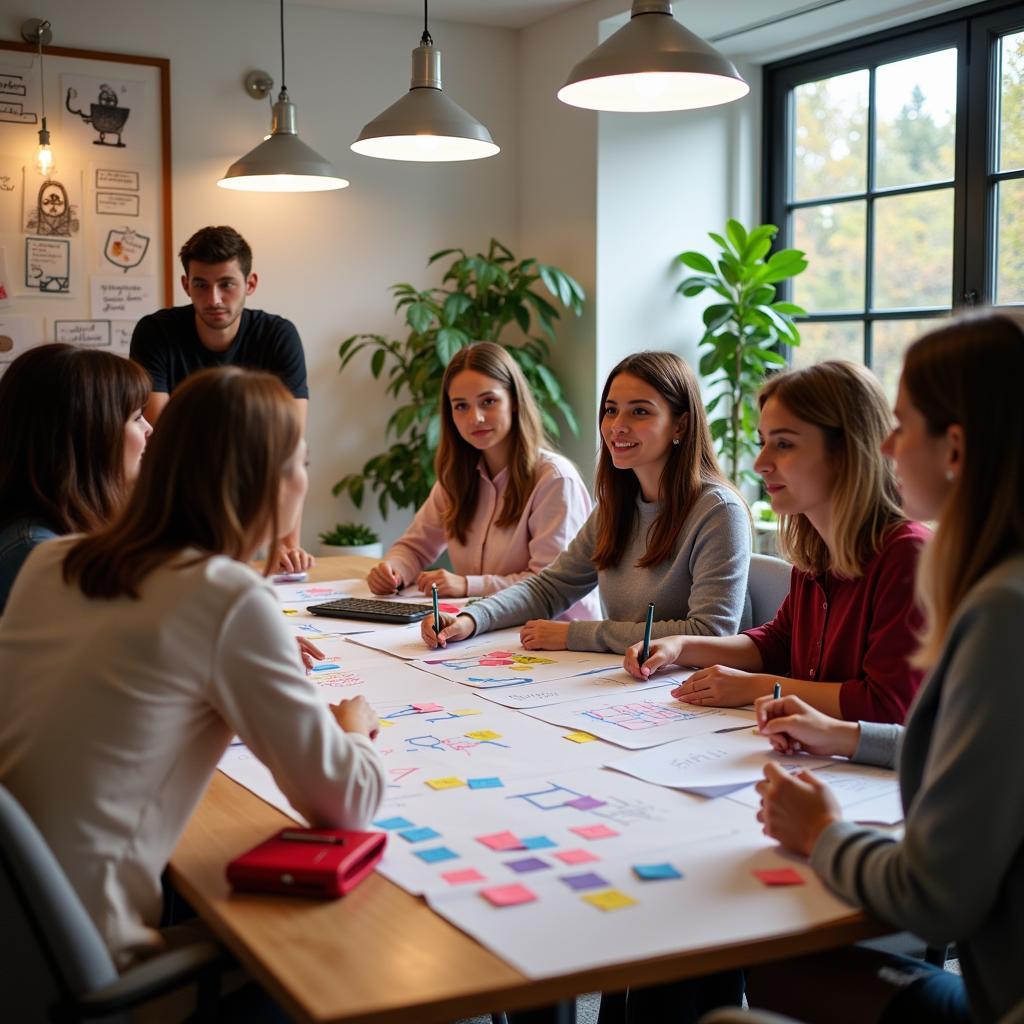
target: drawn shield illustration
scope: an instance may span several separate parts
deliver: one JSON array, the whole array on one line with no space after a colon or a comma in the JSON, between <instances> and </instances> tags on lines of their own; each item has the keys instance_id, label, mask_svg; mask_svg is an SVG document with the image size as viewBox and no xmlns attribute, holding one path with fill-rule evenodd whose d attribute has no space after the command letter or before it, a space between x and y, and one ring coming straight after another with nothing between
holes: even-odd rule
<instances>
[{"instance_id":1,"label":"drawn shield illustration","mask_svg":"<svg viewBox=\"0 0 1024 1024\"><path fill-rule=\"evenodd\" d=\"M150 241L149 237L138 233L130 229L110 229L104 248L104 256L111 263L126 271L139 265L145 257Z\"/></svg>"}]
</instances>

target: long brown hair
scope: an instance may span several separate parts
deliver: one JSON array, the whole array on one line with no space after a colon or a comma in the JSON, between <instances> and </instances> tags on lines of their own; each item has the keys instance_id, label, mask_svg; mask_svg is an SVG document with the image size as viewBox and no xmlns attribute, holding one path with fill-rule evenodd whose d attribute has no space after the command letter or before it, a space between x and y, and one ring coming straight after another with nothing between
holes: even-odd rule
<instances>
[{"instance_id":1,"label":"long brown hair","mask_svg":"<svg viewBox=\"0 0 1024 1024\"><path fill-rule=\"evenodd\" d=\"M731 487L721 471L715 452L696 376L679 356L668 352L646 351L627 356L610 372L603 389L599 410L599 432L612 382L622 373L634 376L653 387L669 405L675 418L686 416L678 444L670 446L668 458L659 482L659 499L662 506L649 531L644 555L637 561L637 567L646 568L660 564L671 556L686 519L704 487L709 484ZM595 495L598 512L594 565L600 570L618 566L635 526L640 483L633 470L616 470L606 445L602 443L596 473Z\"/></svg>"},{"instance_id":2,"label":"long brown hair","mask_svg":"<svg viewBox=\"0 0 1024 1024\"><path fill-rule=\"evenodd\" d=\"M893 418L885 395L875 375L859 364L835 360L785 372L770 379L759 391L759 407L774 397L795 417L822 430L834 477L832 489L832 551L804 514L781 517L778 543L783 554L801 570L817 574L830 570L850 580L861 577L865 565L880 549L891 527L906 520L902 513L892 465L880 449L892 428Z\"/></svg>"},{"instance_id":3,"label":"long brown hair","mask_svg":"<svg viewBox=\"0 0 1024 1024\"><path fill-rule=\"evenodd\" d=\"M981 577L1012 553L1024 549L1024 408L1018 392L1024 376L1024 330L1007 315L988 313L965 316L919 338L906 352L902 380L911 404L924 416L929 434L941 437L951 425L959 425L965 438L962 466L940 512L937 527L918 564L917 593L926 619L921 645L914 659L918 667L929 668L937 662L950 622L965 596Z\"/></svg>"},{"instance_id":4,"label":"long brown hair","mask_svg":"<svg viewBox=\"0 0 1024 1024\"><path fill-rule=\"evenodd\" d=\"M0 383L0 526L22 517L39 518L59 533L94 530L109 521L122 504L128 487L124 477L124 440L126 423L146 404L152 383L141 366L106 352L55 342L28 350L11 363Z\"/></svg>"},{"instance_id":5,"label":"long brown hair","mask_svg":"<svg viewBox=\"0 0 1024 1024\"><path fill-rule=\"evenodd\" d=\"M477 505L479 486L478 466L481 453L460 436L454 421L449 394L452 381L457 374L468 370L477 372L494 380L508 392L513 412L507 486L496 525L500 527L514 526L521 516L533 489L539 449L544 437L539 412L531 390L518 365L504 347L490 342L477 342L458 351L449 362L443 378L440 401L441 437L435 460L436 474L445 497L444 525L446 533L464 544Z\"/></svg>"},{"instance_id":6,"label":"long brown hair","mask_svg":"<svg viewBox=\"0 0 1024 1024\"><path fill-rule=\"evenodd\" d=\"M76 544L65 558L63 573L66 581L76 581L88 597L138 596L138 588L149 573L187 549L199 549L195 561L216 553L243 560L267 537L278 536L277 509L282 476L299 443L301 430L293 399L274 375L224 366L193 374L175 391L152 435L136 485L122 514L111 525Z\"/></svg>"}]
</instances>

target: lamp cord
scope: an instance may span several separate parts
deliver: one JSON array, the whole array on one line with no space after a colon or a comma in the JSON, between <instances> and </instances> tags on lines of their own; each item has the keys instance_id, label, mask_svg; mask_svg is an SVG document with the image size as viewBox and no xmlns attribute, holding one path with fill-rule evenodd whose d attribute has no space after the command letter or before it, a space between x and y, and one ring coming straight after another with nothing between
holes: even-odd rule
<instances>
[{"instance_id":1,"label":"lamp cord","mask_svg":"<svg viewBox=\"0 0 1024 1024\"><path fill-rule=\"evenodd\" d=\"M281 51L281 59L282 73L281 90L286 92L285 57L284 28L284 0L280 0L280 29Z\"/></svg>"},{"instance_id":2,"label":"lamp cord","mask_svg":"<svg viewBox=\"0 0 1024 1024\"><path fill-rule=\"evenodd\" d=\"M45 21L39 25L37 39L40 68L41 106L41 119L43 131L46 129L45 98L45 80L43 60L43 48L42 41L45 30L49 27L49 23Z\"/></svg>"},{"instance_id":3,"label":"lamp cord","mask_svg":"<svg viewBox=\"0 0 1024 1024\"><path fill-rule=\"evenodd\" d=\"M428 23L428 0L424 0L424 27L420 42L420 46L433 46L433 41L429 32Z\"/></svg>"}]
</instances>

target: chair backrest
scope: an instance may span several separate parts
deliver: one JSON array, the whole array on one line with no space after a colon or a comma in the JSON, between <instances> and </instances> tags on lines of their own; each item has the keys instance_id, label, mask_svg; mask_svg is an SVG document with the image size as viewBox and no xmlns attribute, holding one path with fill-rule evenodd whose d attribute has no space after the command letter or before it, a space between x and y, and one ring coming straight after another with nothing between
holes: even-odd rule
<instances>
[{"instance_id":1,"label":"chair backrest","mask_svg":"<svg viewBox=\"0 0 1024 1024\"><path fill-rule=\"evenodd\" d=\"M770 621L775 615L790 590L792 564L773 556L756 554L751 555L748 577L748 589L750 597L753 626L758 626Z\"/></svg>"},{"instance_id":2,"label":"chair backrest","mask_svg":"<svg viewBox=\"0 0 1024 1024\"><path fill-rule=\"evenodd\" d=\"M0 1005L13 1021L48 1020L47 1008L62 997L92 992L116 980L119 975L102 938L46 842L26 812L4 786L0 785L0 921L4 921L2 947L3 969L0 973Z\"/></svg>"}]
</instances>

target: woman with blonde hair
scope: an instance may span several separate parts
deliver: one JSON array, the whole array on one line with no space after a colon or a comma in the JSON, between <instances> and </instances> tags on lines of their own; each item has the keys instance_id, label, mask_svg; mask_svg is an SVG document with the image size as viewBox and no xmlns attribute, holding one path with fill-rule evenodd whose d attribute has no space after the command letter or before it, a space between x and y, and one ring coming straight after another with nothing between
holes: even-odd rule
<instances>
[{"instance_id":1,"label":"woman with blonde hair","mask_svg":"<svg viewBox=\"0 0 1024 1024\"><path fill-rule=\"evenodd\" d=\"M752 977L751 999L811 1020L896 1022L923 1020L943 1024L1009 1019L1024 1000L1020 953L1024 946L1024 775L1015 756L1024 709L1024 411L1018 392L1024 373L1024 331L1008 317L992 313L962 318L923 336L907 350L896 406L898 425L884 447L893 460L908 513L938 524L922 555L916 580L925 623L913 661L929 672L904 727L829 720L793 697L758 702L759 723L777 749L838 756L898 769L905 824L902 839L845 821L828 788L806 772L790 778L767 765L759 817L766 833L792 851L809 856L811 865L836 892L874 916L940 947L955 942L963 977L918 962L856 949L775 966Z\"/></svg>"},{"instance_id":2,"label":"woman with blonde hair","mask_svg":"<svg viewBox=\"0 0 1024 1024\"><path fill-rule=\"evenodd\" d=\"M197 372L176 390L161 418L133 493L118 518L89 537L71 536L40 545L25 562L0 625L0 780L28 812L52 849L119 966L124 967L162 947L160 874L231 738L237 734L268 767L291 804L316 826L360 828L370 820L385 792L384 768L371 742L377 718L361 696L329 709L304 671L271 584L247 564L257 549L294 528L308 486L304 443L294 401L276 376L228 367Z\"/></svg>"},{"instance_id":3,"label":"woman with blonde hair","mask_svg":"<svg viewBox=\"0 0 1024 1024\"><path fill-rule=\"evenodd\" d=\"M775 683L836 718L902 723L922 677L906 661L915 646L914 576L918 555L928 533L921 524L908 522L900 508L894 475L880 448L891 427L891 417L879 383L866 369L850 362L829 361L778 375L766 383L759 394L761 451L755 462L780 521L779 535L781 552L794 563L790 592L772 621L736 636L718 638L672 637L653 644L649 659L641 665L639 644L628 650L624 667L639 679L670 663L700 668L673 692L684 702L717 706L742 706L772 691Z\"/></svg>"},{"instance_id":4,"label":"woman with blonde hair","mask_svg":"<svg viewBox=\"0 0 1024 1024\"><path fill-rule=\"evenodd\" d=\"M384 595L413 584L427 594L435 583L441 596L460 597L492 594L541 571L564 549L591 511L590 497L575 466L565 457L541 447L544 438L539 409L519 366L506 349L492 342L479 342L459 350L447 365L441 387L441 435L435 461L437 481L408 529L367 577L371 591ZM453 570L427 569L447 547ZM577 617L596 611L596 600L590 599L571 612Z\"/></svg>"},{"instance_id":5,"label":"woman with blonde hair","mask_svg":"<svg viewBox=\"0 0 1024 1024\"><path fill-rule=\"evenodd\" d=\"M695 374L678 355L665 352L642 352L625 358L610 372L602 394L599 424L603 442L597 472L597 508L567 548L547 569L509 589L471 605L456 618L443 616L443 628L436 637L430 623L424 622L423 639L431 647L503 627L523 624L521 639L527 649L621 651L643 635L649 601L656 604L655 636L684 632L696 635L720 635L736 631L748 606L746 588L751 542L750 516L743 501L720 472ZM608 618L568 622L551 621L596 586Z\"/></svg>"}]
</instances>

